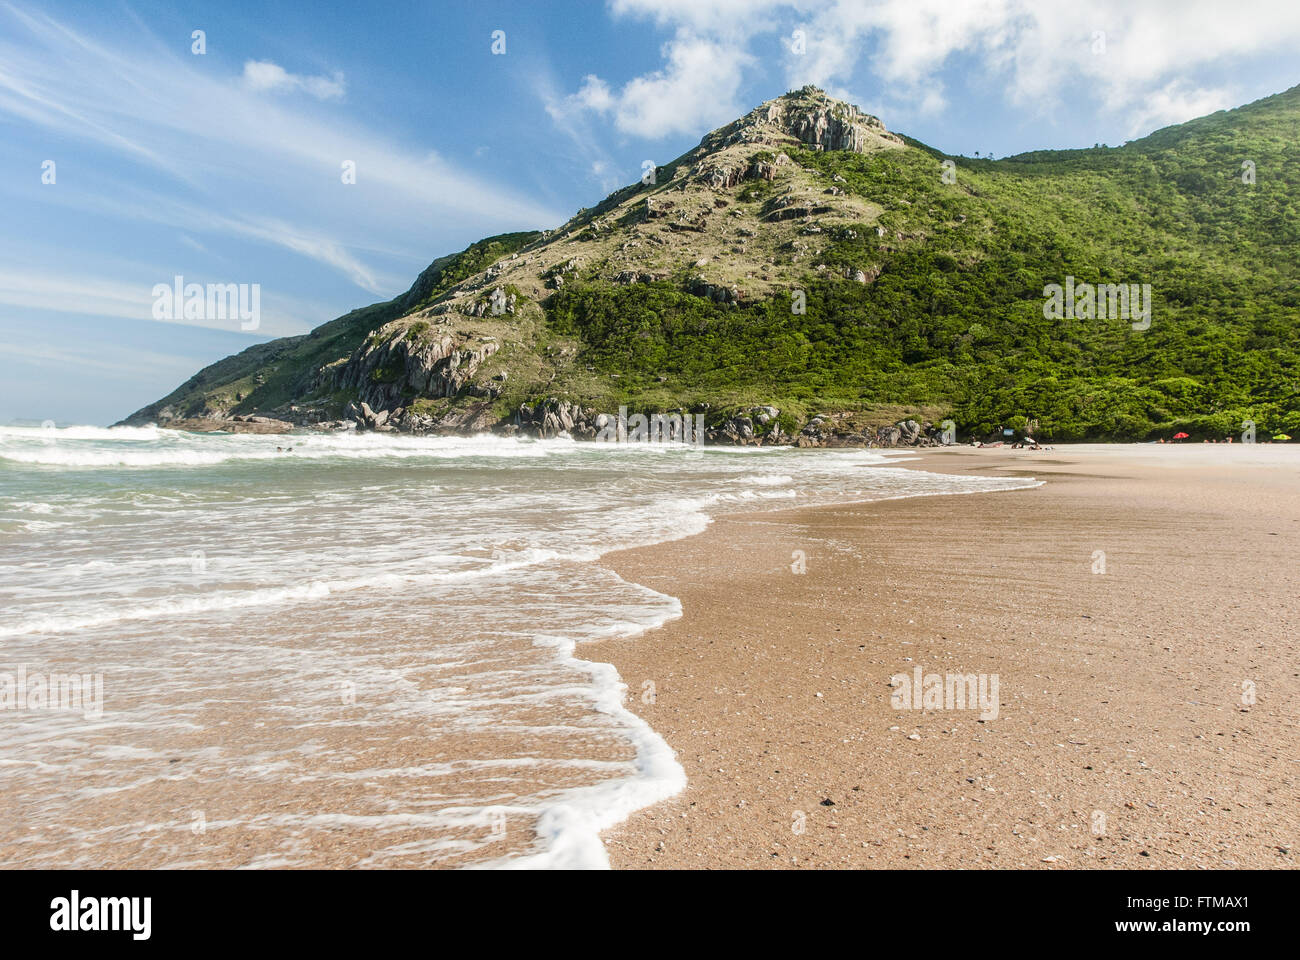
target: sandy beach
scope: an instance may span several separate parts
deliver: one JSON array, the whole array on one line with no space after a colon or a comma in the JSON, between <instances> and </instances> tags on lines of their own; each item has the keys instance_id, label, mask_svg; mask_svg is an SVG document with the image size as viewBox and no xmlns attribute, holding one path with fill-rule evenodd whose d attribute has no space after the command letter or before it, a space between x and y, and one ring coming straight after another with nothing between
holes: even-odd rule
<instances>
[{"instance_id":1,"label":"sandy beach","mask_svg":"<svg viewBox=\"0 0 1300 960\"><path fill-rule=\"evenodd\" d=\"M898 465L937 472L1036 477L1045 484L1020 491L920 498L722 517L700 536L604 558L621 576L681 598L683 617L639 638L583 645L580 654L614 664L629 688L628 704L672 745L690 780L683 794L639 813L605 837L613 865L626 868L885 867L1182 868L1293 867L1300 818L1296 705L1300 703L1300 614L1300 450L1286 446L1064 446L1049 452L956 448L916 454ZM891 676L972 674L997 686L996 718L956 705L929 710L891 704Z\"/></svg>"}]
</instances>

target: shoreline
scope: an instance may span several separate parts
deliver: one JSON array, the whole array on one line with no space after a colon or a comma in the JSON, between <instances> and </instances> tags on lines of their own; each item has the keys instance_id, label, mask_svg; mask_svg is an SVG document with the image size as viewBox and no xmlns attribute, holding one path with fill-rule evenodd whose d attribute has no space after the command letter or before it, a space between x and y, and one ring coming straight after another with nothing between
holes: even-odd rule
<instances>
[{"instance_id":1,"label":"shoreline","mask_svg":"<svg viewBox=\"0 0 1300 960\"><path fill-rule=\"evenodd\" d=\"M695 537L608 554L602 561L621 577L680 598L683 617L634 638L580 645L576 655L612 664L630 691L624 703L670 745L688 776L685 791L634 814L602 836L614 867L1294 867L1292 843L1300 823L1293 737L1297 696L1294 595L1300 501L1294 482L1300 462L1279 448L1082 446L1035 452L970 447L899 451L898 466L938 473L1036 477L1047 484L983 497L917 497L724 515ZM889 678L918 668L1000 679L998 717L985 721L969 709L895 709ZM797 549L807 557L804 575L790 569ZM1257 702L1244 706L1244 681L1254 684ZM1102 551L1105 574L1092 572Z\"/></svg>"}]
</instances>

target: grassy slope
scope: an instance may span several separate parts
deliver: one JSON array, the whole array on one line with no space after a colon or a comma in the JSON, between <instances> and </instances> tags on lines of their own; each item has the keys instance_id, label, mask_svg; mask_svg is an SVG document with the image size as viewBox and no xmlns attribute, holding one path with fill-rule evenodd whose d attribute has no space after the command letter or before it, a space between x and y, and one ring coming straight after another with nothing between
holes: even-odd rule
<instances>
[{"instance_id":1,"label":"grassy slope","mask_svg":"<svg viewBox=\"0 0 1300 960\"><path fill-rule=\"evenodd\" d=\"M1300 127L1300 87L1266 100L1164 130L1120 148L1037 152L993 162L945 156L921 144L863 154L811 152L790 144L779 177L710 191L669 164L655 188L627 187L541 242L532 233L491 239L435 264L405 297L342 317L305 338L262 345L204 371L203 393L244 389L238 413L303 398L317 366L348 355L368 332L438 299L482 298L482 270L507 253L520 251L501 281L529 296L515 341L485 376L511 363L505 406L546 392L610 408L621 402L643 411L708 402L714 410L768 401L796 416L847 409L886 420L903 411L954 416L962 430L980 433L1035 417L1043 434L1060 439L1139 439L1184 428L1195 435L1224 435L1253 418L1264 438L1279 430L1300 435L1300 285L1300 166L1293 147ZM1156 297L1151 328L1137 332L1121 320L1047 320L1042 316L1043 287L1069 275L1082 282L1151 283ZM810 236L803 221L771 221L783 195L821 198L833 182L846 191ZM642 216L646 195L708 221L705 233L685 231ZM720 305L685 291L699 277L745 289L740 306ZM619 285L612 278L623 268L652 271L658 282ZM570 258L579 264L555 294L545 277ZM880 274L866 286L844 278L845 267ZM1256 163L1257 184L1241 183L1242 160ZM943 159L956 162L956 184L941 182ZM791 291L806 293L807 313L791 312ZM736 148L770 157L770 149Z\"/></svg>"},{"instance_id":2,"label":"grassy slope","mask_svg":"<svg viewBox=\"0 0 1300 960\"><path fill-rule=\"evenodd\" d=\"M283 338L257 345L208 366L169 395L131 415L122 422L141 423L157 419L159 411L170 405L177 417L200 416L210 412L237 414L270 412L291 402L320 398L311 390L319 368L351 355L370 332L434 300L450 288L540 236L536 231L485 238L457 253L434 260L406 293L392 300L360 308L327 323L302 336Z\"/></svg>"},{"instance_id":3,"label":"grassy slope","mask_svg":"<svg viewBox=\"0 0 1300 960\"><path fill-rule=\"evenodd\" d=\"M625 401L653 404L662 398L761 399L796 409L935 404L952 412L961 429L982 433L1037 417L1041 432L1059 439L1140 438L1181 429L1204 435L1240 432L1242 419L1255 419L1262 431L1300 432L1297 243L1300 239L1300 168L1293 145L1300 122L1300 87L1256 104L1168 129L1121 148L1031 154L996 162L957 159L957 183L945 186L939 175L943 155L923 147L870 154L791 152L796 162L845 179L847 188L884 206L885 239L866 229L857 239L834 242L816 259L833 267L872 265L882 272L868 287L807 272L808 314L792 316L787 295L735 311L685 295L673 284L619 288L596 284L562 290L548 308L557 327L583 337L586 360L621 376ZM1151 329L1134 332L1125 321L1043 319L1043 287L1070 275L1082 281L1152 283L1156 303ZM1245 185L1240 176L1244 158L1256 162L1257 184Z\"/></svg>"}]
</instances>

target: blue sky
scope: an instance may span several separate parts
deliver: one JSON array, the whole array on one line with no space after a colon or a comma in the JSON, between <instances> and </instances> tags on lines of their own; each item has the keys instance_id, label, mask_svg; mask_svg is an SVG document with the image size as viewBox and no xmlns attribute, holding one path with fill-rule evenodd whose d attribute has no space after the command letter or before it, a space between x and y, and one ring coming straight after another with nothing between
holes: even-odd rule
<instances>
[{"instance_id":1,"label":"blue sky","mask_svg":"<svg viewBox=\"0 0 1300 960\"><path fill-rule=\"evenodd\" d=\"M1300 81L1300 3L1148 0L1036 3L1025 0L770 0L615 0L611 2L225 3L0 3L0 422L110 423L168 392L205 364L271 336L302 333L355 307L397 295L433 259L491 233L553 226L640 175L643 161L665 162L695 145L703 134L786 90L811 81L881 117L888 126L952 153L1002 156L1030 149L1119 144L1163 126L1281 91ZM178 275L190 282L260 284L262 325L252 334L232 320L153 320L153 287ZM203 30L205 53L194 53L193 31ZM493 32L504 31L504 53L493 53ZM342 182L347 161L355 163L355 183Z\"/></svg>"}]
</instances>

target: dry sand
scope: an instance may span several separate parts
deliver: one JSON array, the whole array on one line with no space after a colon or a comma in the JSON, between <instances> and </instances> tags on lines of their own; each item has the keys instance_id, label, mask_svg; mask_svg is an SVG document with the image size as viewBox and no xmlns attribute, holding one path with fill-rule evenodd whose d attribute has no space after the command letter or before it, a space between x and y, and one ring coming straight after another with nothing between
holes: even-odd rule
<instances>
[{"instance_id":1,"label":"dry sand","mask_svg":"<svg viewBox=\"0 0 1300 960\"><path fill-rule=\"evenodd\" d=\"M614 663L629 688L628 703L672 745L690 780L684 794L637 814L605 838L615 867L1293 867L1300 818L1297 713L1300 706L1300 449L1279 446L1063 447L1051 452L951 449L920 454L905 465L938 472L1037 477L1046 485L1021 491L901 500L724 517L698 537L607 557L621 576L682 598L684 617L642 637L581 647L582 655ZM998 675L999 716L982 723L977 710L911 710L892 707L890 677L921 666L925 672ZM792 573L793 551L806 553L806 573Z\"/></svg>"}]
</instances>

